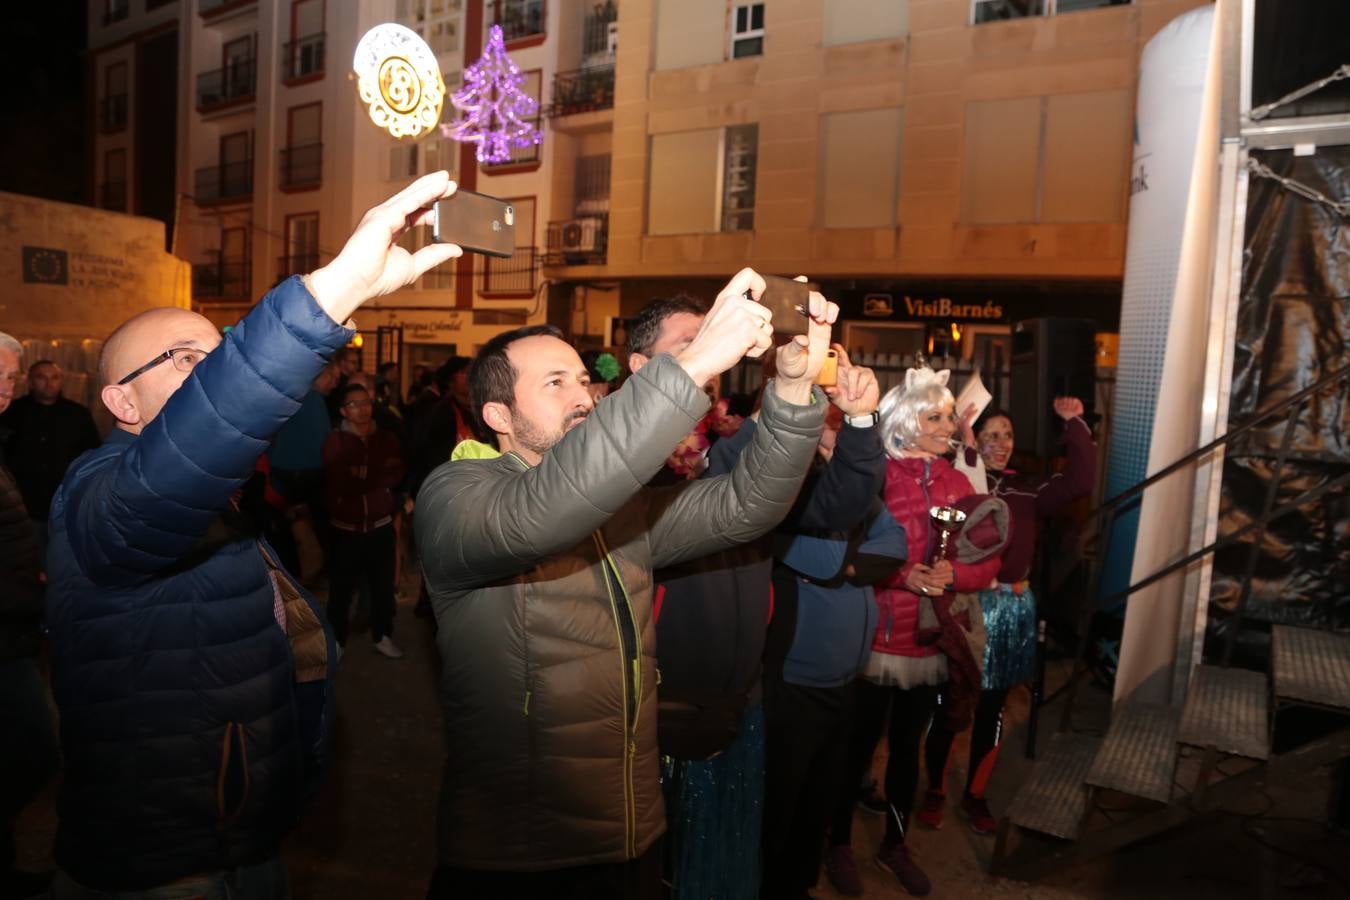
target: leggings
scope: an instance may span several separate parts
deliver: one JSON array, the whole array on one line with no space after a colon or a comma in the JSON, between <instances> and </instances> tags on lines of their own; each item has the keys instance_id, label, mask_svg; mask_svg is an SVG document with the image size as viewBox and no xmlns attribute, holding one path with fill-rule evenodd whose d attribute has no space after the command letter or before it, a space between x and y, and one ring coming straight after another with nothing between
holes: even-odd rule
<instances>
[{"instance_id":1,"label":"leggings","mask_svg":"<svg viewBox=\"0 0 1350 900\"><path fill-rule=\"evenodd\" d=\"M856 711L842 785L857 785L870 766L874 751L885 725L888 707L890 711L888 742L889 756L885 772L884 789L890 807L886 820L884 844L891 845L903 842L912 810L919 772L920 744L932 718L939 689L934 686L918 686L907 689L881 686L861 678L857 682ZM834 846L851 845L851 833L856 794L851 790L840 791L832 816L829 840Z\"/></svg>"},{"instance_id":2,"label":"leggings","mask_svg":"<svg viewBox=\"0 0 1350 900\"><path fill-rule=\"evenodd\" d=\"M1003 711L1009 689L982 690L975 713L971 737L965 794L973 798L982 798L995 763L1002 736ZM934 723L926 741L925 752L930 792L945 793L946 768L955 734L943 726L940 721Z\"/></svg>"}]
</instances>

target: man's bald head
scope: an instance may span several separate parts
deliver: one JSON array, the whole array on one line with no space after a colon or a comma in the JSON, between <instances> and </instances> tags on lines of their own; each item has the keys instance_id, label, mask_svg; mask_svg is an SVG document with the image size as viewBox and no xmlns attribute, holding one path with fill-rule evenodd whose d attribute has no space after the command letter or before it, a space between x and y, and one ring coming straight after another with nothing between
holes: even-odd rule
<instances>
[{"instance_id":1,"label":"man's bald head","mask_svg":"<svg viewBox=\"0 0 1350 900\"><path fill-rule=\"evenodd\" d=\"M200 356L187 355L186 359L197 359L213 350L221 341L220 334L208 319L188 310L168 307L151 309L135 316L117 328L104 343L99 362L100 377L104 385L101 396L104 403L118 420L118 427L137 433L156 416L189 374L190 366L182 369L171 360L163 360L124 385L116 383L169 350L184 348L200 351Z\"/></svg>"}]
</instances>

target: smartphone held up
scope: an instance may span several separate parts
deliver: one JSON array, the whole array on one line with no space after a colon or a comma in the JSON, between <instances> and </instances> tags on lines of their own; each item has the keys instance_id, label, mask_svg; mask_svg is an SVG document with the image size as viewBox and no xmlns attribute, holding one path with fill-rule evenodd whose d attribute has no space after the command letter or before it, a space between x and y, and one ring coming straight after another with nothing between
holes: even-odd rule
<instances>
[{"instance_id":1,"label":"smartphone held up","mask_svg":"<svg viewBox=\"0 0 1350 900\"><path fill-rule=\"evenodd\" d=\"M475 252L499 258L511 258L515 249L515 210L508 201L467 190L458 190L449 197L438 201L434 205L432 237L435 242L457 244L466 252Z\"/></svg>"}]
</instances>

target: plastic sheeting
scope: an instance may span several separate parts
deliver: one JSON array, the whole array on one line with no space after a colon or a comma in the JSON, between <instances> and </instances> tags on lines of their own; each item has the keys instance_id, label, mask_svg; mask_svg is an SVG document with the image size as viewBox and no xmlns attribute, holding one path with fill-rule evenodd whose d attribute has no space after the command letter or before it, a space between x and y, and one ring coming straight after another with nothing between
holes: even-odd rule
<instances>
[{"instance_id":1,"label":"plastic sheeting","mask_svg":"<svg viewBox=\"0 0 1350 900\"><path fill-rule=\"evenodd\" d=\"M1323 204L1299 197L1272 178L1250 177L1241 300L1238 315L1229 423L1233 427L1350 363L1350 222ZM1249 620L1350 630L1350 491L1342 488L1272 523L1257 546L1258 559L1245 614ZM1344 389L1331 388L1307 402L1299 416L1275 501L1276 506L1350 471L1350 403ZM1259 518L1284 433L1286 415L1275 415L1264 425L1233 440L1226 457L1218 526L1221 538ZM1315 156L1295 158L1288 150L1253 154L1274 171L1337 200L1350 199L1350 147L1318 148ZM1210 636L1222 636L1232 624L1229 612L1237 603L1252 544L1244 542L1215 554ZM1259 629L1243 633L1243 645L1256 652L1264 637Z\"/></svg>"}]
</instances>

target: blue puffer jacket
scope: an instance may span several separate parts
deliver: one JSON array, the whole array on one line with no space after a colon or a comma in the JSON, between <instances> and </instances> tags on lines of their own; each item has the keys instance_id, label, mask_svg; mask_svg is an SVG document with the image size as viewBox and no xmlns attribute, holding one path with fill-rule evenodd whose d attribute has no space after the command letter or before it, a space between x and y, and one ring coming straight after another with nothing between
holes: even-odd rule
<instances>
[{"instance_id":1,"label":"blue puffer jacket","mask_svg":"<svg viewBox=\"0 0 1350 900\"><path fill-rule=\"evenodd\" d=\"M46 610L65 764L55 856L60 867L87 887L108 890L144 889L190 875L263 860L277 854L323 764L332 717L333 640L318 607L282 572L274 583L265 552L276 558L230 503L274 433L295 412L325 360L351 336L320 309L297 277L272 290L194 371L139 437L121 430L73 464L52 504ZM277 596L285 603L286 632L273 613Z\"/></svg>"}]
</instances>

